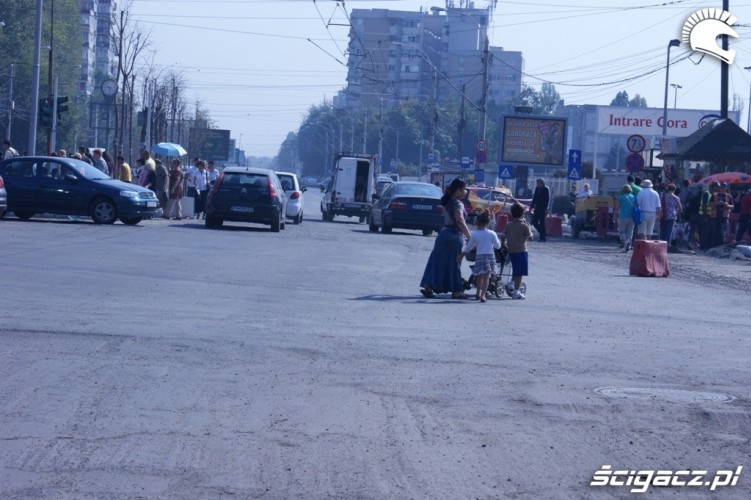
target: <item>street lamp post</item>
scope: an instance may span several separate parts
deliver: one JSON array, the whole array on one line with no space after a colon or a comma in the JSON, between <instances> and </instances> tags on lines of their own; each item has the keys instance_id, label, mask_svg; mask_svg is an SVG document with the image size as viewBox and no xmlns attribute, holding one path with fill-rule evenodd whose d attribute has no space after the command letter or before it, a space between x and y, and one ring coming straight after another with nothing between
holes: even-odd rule
<instances>
[{"instance_id":1,"label":"street lamp post","mask_svg":"<svg viewBox=\"0 0 751 500\"><path fill-rule=\"evenodd\" d=\"M35 41L32 76L33 75L31 104L29 124L28 151L29 155L35 155L36 150L37 119L39 108L39 94L40 72L41 41L42 31L42 20L43 0L37 0L36 8L35 27Z\"/></svg>"},{"instance_id":2,"label":"street lamp post","mask_svg":"<svg viewBox=\"0 0 751 500\"><path fill-rule=\"evenodd\" d=\"M673 83L669 85L674 88L674 109L678 108L677 107L677 93L678 89L682 89L682 85Z\"/></svg>"},{"instance_id":3,"label":"street lamp post","mask_svg":"<svg viewBox=\"0 0 751 500\"><path fill-rule=\"evenodd\" d=\"M670 50L672 47L676 47L680 45L680 40L676 39L671 39L667 47L667 53L666 74L664 94L663 122L662 125L662 135L664 138L667 134L667 126L668 104L669 73L670 63Z\"/></svg>"}]
</instances>

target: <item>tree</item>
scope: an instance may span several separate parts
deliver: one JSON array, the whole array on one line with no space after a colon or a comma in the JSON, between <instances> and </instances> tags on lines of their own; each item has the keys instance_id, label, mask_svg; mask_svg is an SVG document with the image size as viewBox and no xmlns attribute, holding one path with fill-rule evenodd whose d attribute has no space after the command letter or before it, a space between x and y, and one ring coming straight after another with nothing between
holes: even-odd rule
<instances>
[{"instance_id":1,"label":"tree","mask_svg":"<svg viewBox=\"0 0 751 500\"><path fill-rule=\"evenodd\" d=\"M114 26L112 34L112 41L118 62L116 79L119 83L120 91L115 98L119 98L119 105L115 106L116 126L115 135L116 149L119 154L125 144L125 130L132 131L135 95L135 67L142 53L151 45L150 38L150 33L142 31L139 25L131 23L130 14L132 7L132 0L127 0L122 6L118 22ZM128 134L128 149L132 155L133 151L132 134ZM174 122L177 99L173 99L172 116Z\"/></svg>"},{"instance_id":2,"label":"tree","mask_svg":"<svg viewBox=\"0 0 751 500\"><path fill-rule=\"evenodd\" d=\"M635 95L633 99L629 99L629 95L626 91L622 91L617 93L615 98L611 101L610 105L614 106L644 108L648 107L646 99L642 97L638 94Z\"/></svg>"},{"instance_id":3,"label":"tree","mask_svg":"<svg viewBox=\"0 0 751 500\"><path fill-rule=\"evenodd\" d=\"M561 102L560 96L556 90L554 84L550 83L543 83L539 92L529 85L523 85L518 100L517 105L522 106L531 106L531 110L532 114L545 115L552 115L557 109Z\"/></svg>"}]
</instances>

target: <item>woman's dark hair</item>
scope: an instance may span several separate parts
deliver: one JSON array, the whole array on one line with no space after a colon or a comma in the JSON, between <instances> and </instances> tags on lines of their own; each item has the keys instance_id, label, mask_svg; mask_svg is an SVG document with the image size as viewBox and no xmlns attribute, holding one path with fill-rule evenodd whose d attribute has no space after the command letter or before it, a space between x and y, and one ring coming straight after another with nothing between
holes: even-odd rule
<instances>
[{"instance_id":1,"label":"woman's dark hair","mask_svg":"<svg viewBox=\"0 0 751 500\"><path fill-rule=\"evenodd\" d=\"M524 209L520 204L516 203L511 207L511 213L512 217L516 219L521 218L524 214Z\"/></svg>"},{"instance_id":2,"label":"woman's dark hair","mask_svg":"<svg viewBox=\"0 0 751 500\"><path fill-rule=\"evenodd\" d=\"M476 226L481 227L486 227L488 226L490 222L490 218L489 214L487 210L485 210L477 216L475 222Z\"/></svg>"},{"instance_id":3,"label":"woman's dark hair","mask_svg":"<svg viewBox=\"0 0 751 500\"><path fill-rule=\"evenodd\" d=\"M449 185L441 199L441 205L445 206L449 203L453 196L457 191L466 187L466 183L462 180L456 177Z\"/></svg>"}]
</instances>

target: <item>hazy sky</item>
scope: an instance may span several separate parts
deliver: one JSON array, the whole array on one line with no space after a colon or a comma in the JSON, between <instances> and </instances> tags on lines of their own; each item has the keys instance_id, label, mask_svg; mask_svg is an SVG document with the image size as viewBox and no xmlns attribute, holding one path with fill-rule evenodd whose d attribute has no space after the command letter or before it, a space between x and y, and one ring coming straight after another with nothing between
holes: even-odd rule
<instances>
[{"instance_id":1,"label":"hazy sky","mask_svg":"<svg viewBox=\"0 0 751 500\"><path fill-rule=\"evenodd\" d=\"M309 106L328 100L346 84L347 15L354 9L427 10L433 5L444 7L446 1L407 0L351 1L314 0L133 0L133 19L152 32L155 64L167 67L182 68L187 79L189 99L199 99L211 112L220 128L230 129L247 155L274 156L288 132L296 131ZM489 29L491 45L522 52L525 62L524 82L538 88L543 81L553 82L566 104L609 104L617 92L625 89L632 98L636 93L646 98L650 107L663 107L668 41L681 38L681 30L687 18L700 8L722 7L722 1L666 0L498 0ZM683 86L677 90L677 108L720 109L720 60L691 51L685 44L671 49L670 82ZM751 0L730 0L729 11L738 18L738 39L730 38L730 48L738 52L730 72L730 96L739 95L748 111L751 72L743 68L751 66ZM669 87L669 108L674 107L675 89ZM489 1L477 0L475 7L485 7ZM741 126L746 129L746 112L741 116Z\"/></svg>"}]
</instances>

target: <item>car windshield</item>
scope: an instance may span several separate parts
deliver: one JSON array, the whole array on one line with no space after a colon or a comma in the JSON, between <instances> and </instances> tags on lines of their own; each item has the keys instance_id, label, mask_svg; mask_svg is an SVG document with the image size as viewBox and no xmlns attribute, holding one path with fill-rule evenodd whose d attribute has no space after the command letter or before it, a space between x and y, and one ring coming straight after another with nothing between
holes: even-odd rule
<instances>
[{"instance_id":1,"label":"car windshield","mask_svg":"<svg viewBox=\"0 0 751 500\"><path fill-rule=\"evenodd\" d=\"M441 198L442 194L439 188L430 184L397 184L394 191L394 195L407 196L418 196L436 198Z\"/></svg>"},{"instance_id":2,"label":"car windshield","mask_svg":"<svg viewBox=\"0 0 751 500\"><path fill-rule=\"evenodd\" d=\"M90 180L103 180L112 179L112 178L95 167L81 160L71 159L65 163L77 172L76 173Z\"/></svg>"},{"instance_id":3,"label":"car windshield","mask_svg":"<svg viewBox=\"0 0 751 500\"><path fill-rule=\"evenodd\" d=\"M278 175L279 179L281 183L282 187L285 191L294 190L294 180L292 176L290 175Z\"/></svg>"},{"instance_id":4,"label":"car windshield","mask_svg":"<svg viewBox=\"0 0 751 500\"><path fill-rule=\"evenodd\" d=\"M230 186L241 186L245 188L260 189L268 190L269 183L267 175L261 174L247 173L225 172L223 180L223 185Z\"/></svg>"}]
</instances>

